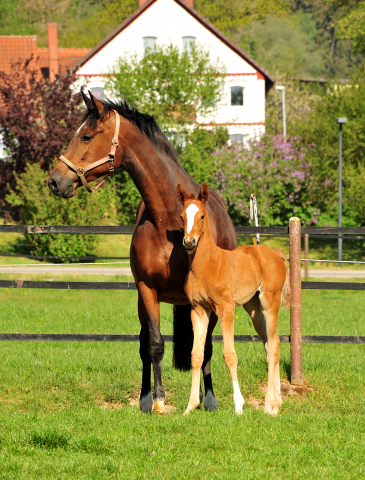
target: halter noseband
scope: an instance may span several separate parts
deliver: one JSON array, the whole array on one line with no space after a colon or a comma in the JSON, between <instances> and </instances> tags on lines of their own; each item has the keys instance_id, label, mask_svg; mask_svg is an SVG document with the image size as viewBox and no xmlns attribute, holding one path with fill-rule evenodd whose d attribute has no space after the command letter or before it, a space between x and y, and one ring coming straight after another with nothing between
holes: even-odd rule
<instances>
[{"instance_id":1,"label":"halter noseband","mask_svg":"<svg viewBox=\"0 0 365 480\"><path fill-rule=\"evenodd\" d=\"M85 167L85 168L76 166L66 158L62 155L58 158L62 161L71 169L75 172L80 179L85 188L91 193L100 187L108 177L112 176L114 172L114 168L113 164L117 147L119 143L118 138L120 123L120 118L119 113L112 109L116 117L116 121L115 130L114 136L111 142L111 146L110 151L107 156ZM110 162L110 167L107 174L100 183L99 183L92 189L87 182L85 176L86 172L99 166L107 162Z\"/></svg>"}]
</instances>

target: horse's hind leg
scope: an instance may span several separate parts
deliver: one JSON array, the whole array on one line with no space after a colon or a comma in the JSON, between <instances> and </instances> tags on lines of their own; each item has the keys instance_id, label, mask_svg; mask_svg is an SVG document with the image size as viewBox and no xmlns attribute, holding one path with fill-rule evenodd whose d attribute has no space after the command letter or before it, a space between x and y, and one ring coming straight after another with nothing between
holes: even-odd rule
<instances>
[{"instance_id":1,"label":"horse's hind leg","mask_svg":"<svg viewBox=\"0 0 365 480\"><path fill-rule=\"evenodd\" d=\"M233 397L236 414L242 414L242 411L244 403L244 399L241 393L239 386L237 374L237 357L234 346L234 304L220 304L219 307L218 314L220 319L223 337L223 354L226 365L229 370L231 376L233 388Z\"/></svg>"},{"instance_id":2,"label":"horse's hind leg","mask_svg":"<svg viewBox=\"0 0 365 480\"><path fill-rule=\"evenodd\" d=\"M280 384L279 357L279 353L280 341L277 332L278 314L280 306L280 300L281 292L275 293L264 292L262 293L257 293L244 307L251 317L256 330L263 342L266 354L268 365L268 384L264 410L265 412L273 415L277 414L282 403Z\"/></svg>"},{"instance_id":3,"label":"horse's hind leg","mask_svg":"<svg viewBox=\"0 0 365 480\"><path fill-rule=\"evenodd\" d=\"M165 393L162 385L161 372L161 365L164 352L164 342L160 333L160 317L159 304L156 296L154 292L144 286L138 285L139 292L138 299L138 311L141 324L140 345L140 356L143 364L142 379L142 385L140 397L140 407L143 412L151 412L152 410L162 413L165 411L164 403L165 399ZM153 401L151 393L151 362L153 366L154 376L154 386Z\"/></svg>"},{"instance_id":4,"label":"horse's hind leg","mask_svg":"<svg viewBox=\"0 0 365 480\"><path fill-rule=\"evenodd\" d=\"M212 334L217 322L218 318L216 314L212 312L210 317L204 352L204 358L202 367L205 393L204 404L205 410L212 411L217 409L217 401L214 395L211 373L210 364L213 349L212 344ZM202 398L202 391L201 396Z\"/></svg>"}]
</instances>

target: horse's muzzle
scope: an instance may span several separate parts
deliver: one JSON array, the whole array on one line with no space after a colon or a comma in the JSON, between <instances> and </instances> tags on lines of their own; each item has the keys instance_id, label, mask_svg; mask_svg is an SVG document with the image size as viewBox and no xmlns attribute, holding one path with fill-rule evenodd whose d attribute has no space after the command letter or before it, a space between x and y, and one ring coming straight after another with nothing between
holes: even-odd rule
<instances>
[{"instance_id":1,"label":"horse's muzzle","mask_svg":"<svg viewBox=\"0 0 365 480\"><path fill-rule=\"evenodd\" d=\"M188 253L192 253L195 249L197 245L197 241L196 241L195 237L193 237L190 239L184 236L183 241L183 245L187 251Z\"/></svg>"},{"instance_id":2,"label":"horse's muzzle","mask_svg":"<svg viewBox=\"0 0 365 480\"><path fill-rule=\"evenodd\" d=\"M74 184L67 178L62 178L57 170L48 180L47 183L49 187L55 195L65 198L69 198L75 195L75 191Z\"/></svg>"}]
</instances>

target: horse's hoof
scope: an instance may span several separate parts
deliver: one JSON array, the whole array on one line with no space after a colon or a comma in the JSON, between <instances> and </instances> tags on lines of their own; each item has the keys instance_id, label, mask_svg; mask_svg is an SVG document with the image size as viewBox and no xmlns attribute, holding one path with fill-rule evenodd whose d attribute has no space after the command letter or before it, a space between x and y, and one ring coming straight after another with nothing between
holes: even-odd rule
<instances>
[{"instance_id":1,"label":"horse's hoof","mask_svg":"<svg viewBox=\"0 0 365 480\"><path fill-rule=\"evenodd\" d=\"M139 404L140 406L140 410L144 413L151 413L152 411L152 404L153 406L152 396L150 392L149 393L140 398Z\"/></svg>"},{"instance_id":2,"label":"horse's hoof","mask_svg":"<svg viewBox=\"0 0 365 480\"><path fill-rule=\"evenodd\" d=\"M183 414L185 416L186 416L194 409L191 407L189 405Z\"/></svg>"},{"instance_id":3,"label":"horse's hoof","mask_svg":"<svg viewBox=\"0 0 365 480\"><path fill-rule=\"evenodd\" d=\"M153 412L161 414L165 413L165 406L164 399L157 399L153 401Z\"/></svg>"},{"instance_id":4,"label":"horse's hoof","mask_svg":"<svg viewBox=\"0 0 365 480\"><path fill-rule=\"evenodd\" d=\"M243 406L245 402L243 397L241 395L241 398L237 399L234 401L235 409L235 413L238 415L242 415L243 413Z\"/></svg>"},{"instance_id":5,"label":"horse's hoof","mask_svg":"<svg viewBox=\"0 0 365 480\"><path fill-rule=\"evenodd\" d=\"M209 390L206 395L204 401L204 408L209 411L213 411L217 409L217 401L212 391L210 390Z\"/></svg>"},{"instance_id":6,"label":"horse's hoof","mask_svg":"<svg viewBox=\"0 0 365 480\"><path fill-rule=\"evenodd\" d=\"M276 404L270 405L266 405L265 403L264 409L264 413L268 414L272 416L276 416L278 413L280 408L280 404L274 405Z\"/></svg>"}]
</instances>

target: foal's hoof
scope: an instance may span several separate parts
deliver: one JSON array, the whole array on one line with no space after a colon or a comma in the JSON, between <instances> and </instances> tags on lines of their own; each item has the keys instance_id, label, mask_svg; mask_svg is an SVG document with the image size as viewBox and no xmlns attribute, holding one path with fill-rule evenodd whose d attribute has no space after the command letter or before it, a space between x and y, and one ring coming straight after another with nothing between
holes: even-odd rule
<instances>
[{"instance_id":1,"label":"foal's hoof","mask_svg":"<svg viewBox=\"0 0 365 480\"><path fill-rule=\"evenodd\" d=\"M217 410L217 401L212 391L210 390L209 390L206 395L204 401L204 408L209 411L212 411Z\"/></svg>"},{"instance_id":2,"label":"foal's hoof","mask_svg":"<svg viewBox=\"0 0 365 480\"><path fill-rule=\"evenodd\" d=\"M265 402L264 411L264 413L271 414L269 415L275 416L277 415L280 409L282 402L281 398L280 401L269 403L270 402Z\"/></svg>"},{"instance_id":3,"label":"foal's hoof","mask_svg":"<svg viewBox=\"0 0 365 480\"><path fill-rule=\"evenodd\" d=\"M152 411L152 397L151 393L149 393L140 398L139 402L140 408L140 410L144 413L151 413Z\"/></svg>"},{"instance_id":4,"label":"foal's hoof","mask_svg":"<svg viewBox=\"0 0 365 480\"><path fill-rule=\"evenodd\" d=\"M183 414L185 416L186 416L194 409L191 407L189 405Z\"/></svg>"},{"instance_id":5,"label":"foal's hoof","mask_svg":"<svg viewBox=\"0 0 365 480\"><path fill-rule=\"evenodd\" d=\"M164 399L157 399L153 401L153 412L161 414L165 413L165 406Z\"/></svg>"},{"instance_id":6,"label":"foal's hoof","mask_svg":"<svg viewBox=\"0 0 365 480\"><path fill-rule=\"evenodd\" d=\"M242 397L234 398L235 412L238 415L242 415L243 413L243 406L245 402L243 397L241 396Z\"/></svg>"}]
</instances>

